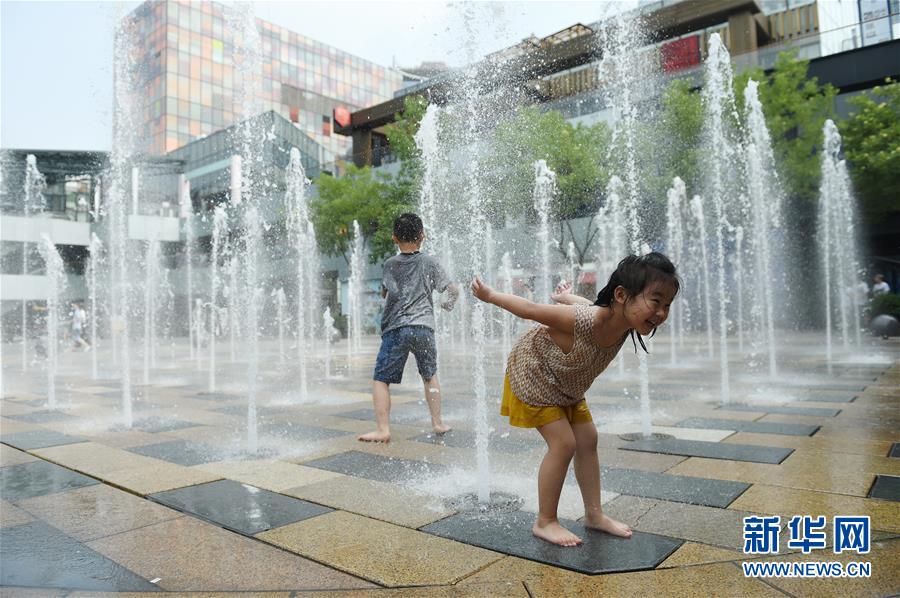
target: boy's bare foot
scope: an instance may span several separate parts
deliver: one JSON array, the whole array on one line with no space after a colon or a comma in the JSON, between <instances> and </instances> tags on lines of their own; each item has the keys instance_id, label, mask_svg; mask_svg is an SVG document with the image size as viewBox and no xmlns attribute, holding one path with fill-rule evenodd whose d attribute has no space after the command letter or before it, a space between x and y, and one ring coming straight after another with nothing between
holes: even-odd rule
<instances>
[{"instance_id":1,"label":"boy's bare foot","mask_svg":"<svg viewBox=\"0 0 900 598\"><path fill-rule=\"evenodd\" d=\"M391 436L389 432L374 431L369 433L364 434L358 437L358 441L369 442L375 442L386 443L390 442Z\"/></svg>"},{"instance_id":2,"label":"boy's bare foot","mask_svg":"<svg viewBox=\"0 0 900 598\"><path fill-rule=\"evenodd\" d=\"M438 424L433 426L433 432L438 435L442 435L448 432L453 428L444 424Z\"/></svg>"},{"instance_id":3,"label":"boy's bare foot","mask_svg":"<svg viewBox=\"0 0 900 598\"><path fill-rule=\"evenodd\" d=\"M599 516L586 516L582 521L583 525L588 528L608 533L612 535L627 538L632 537L632 529L626 524L613 519L601 513Z\"/></svg>"},{"instance_id":4,"label":"boy's bare foot","mask_svg":"<svg viewBox=\"0 0 900 598\"><path fill-rule=\"evenodd\" d=\"M567 547L572 547L580 545L583 541L579 537L559 524L559 521L553 521L541 527L536 520L533 526L532 531L535 536L551 543Z\"/></svg>"}]
</instances>

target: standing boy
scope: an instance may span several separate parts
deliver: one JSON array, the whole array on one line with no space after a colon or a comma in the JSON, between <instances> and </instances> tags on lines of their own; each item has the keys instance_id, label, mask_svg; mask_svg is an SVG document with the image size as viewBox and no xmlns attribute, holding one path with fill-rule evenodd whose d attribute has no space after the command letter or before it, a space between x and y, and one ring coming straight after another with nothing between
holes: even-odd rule
<instances>
[{"instance_id":1,"label":"standing boy","mask_svg":"<svg viewBox=\"0 0 900 598\"><path fill-rule=\"evenodd\" d=\"M361 435L358 440L372 442L389 442L390 383L400 383L409 352L415 356L419 373L423 379L426 399L431 414L432 430L440 435L451 429L442 423L440 409L440 388L437 376L437 360L434 330L435 324L432 291L447 292L447 299L440 304L443 309L451 311L458 297L458 289L448 278L444 270L435 259L419 252L425 237L422 220L416 214L406 213L395 219L392 239L401 252L384 263L381 294L386 300L381 324L382 342L375 366L373 386L373 400L376 419L376 431Z\"/></svg>"}]
</instances>

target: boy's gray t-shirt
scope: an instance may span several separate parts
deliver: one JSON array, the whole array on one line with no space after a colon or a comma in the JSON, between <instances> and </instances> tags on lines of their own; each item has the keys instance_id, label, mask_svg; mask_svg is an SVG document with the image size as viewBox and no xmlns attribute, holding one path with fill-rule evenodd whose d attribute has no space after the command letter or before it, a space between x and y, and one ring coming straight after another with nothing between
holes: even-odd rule
<instances>
[{"instance_id":1,"label":"boy's gray t-shirt","mask_svg":"<svg viewBox=\"0 0 900 598\"><path fill-rule=\"evenodd\" d=\"M428 327L433 330L435 325L432 291L444 292L450 282L444 270L436 260L430 256L417 252L409 254L401 253L388 259L383 266L383 277L382 284L387 292L381 327L383 333L398 327L415 325Z\"/></svg>"}]
</instances>

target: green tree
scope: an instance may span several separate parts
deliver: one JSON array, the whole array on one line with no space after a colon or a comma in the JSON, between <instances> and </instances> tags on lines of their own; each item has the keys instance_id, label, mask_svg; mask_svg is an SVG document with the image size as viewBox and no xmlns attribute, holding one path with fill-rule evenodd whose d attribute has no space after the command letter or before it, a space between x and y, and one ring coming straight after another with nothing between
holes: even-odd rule
<instances>
[{"instance_id":1,"label":"green tree","mask_svg":"<svg viewBox=\"0 0 900 598\"><path fill-rule=\"evenodd\" d=\"M320 251L328 255L341 255L348 261L353 219L358 222L369 253L369 259L373 264L395 253L392 240L393 220L401 213L413 210L417 199L420 176L420 163L414 137L427 105L422 96L405 97L404 109L395 122L387 126L385 134L394 153L402 160L399 171L395 174L376 172L370 167L349 166L345 175L338 179L328 174L320 175L315 182L319 192L311 206Z\"/></svg>"},{"instance_id":2,"label":"green tree","mask_svg":"<svg viewBox=\"0 0 900 598\"><path fill-rule=\"evenodd\" d=\"M869 94L863 94L849 101L856 111L841 124L844 154L850 166L851 177L866 216L873 220L900 211L900 142L900 83L889 81L887 85L873 88Z\"/></svg>"},{"instance_id":3,"label":"green tree","mask_svg":"<svg viewBox=\"0 0 900 598\"><path fill-rule=\"evenodd\" d=\"M688 81L676 78L667 88L662 97L661 123L666 141L664 151L658 152L662 160L661 172L665 189L669 186L676 175L686 183L689 192L697 189L700 183L700 141L703 125L703 110L701 97L698 91L692 89Z\"/></svg>"},{"instance_id":4,"label":"green tree","mask_svg":"<svg viewBox=\"0 0 900 598\"><path fill-rule=\"evenodd\" d=\"M559 228L557 238L561 240L568 235L574 242L582 263L597 230L588 225L584 238L576 238L568 219L586 216L594 218L610 174L600 161L610 143L610 132L604 121L588 126L581 124L572 126L559 111L541 111L535 107L528 107L521 110L513 117L502 122L495 131L493 141L495 148L486 167L494 170L496 180L494 214L517 216L526 213L531 220L535 215L532 199L532 191L534 180L534 162L543 159L556 174L559 192L553 203L553 217ZM565 253L565 247L559 247L560 252Z\"/></svg>"},{"instance_id":5,"label":"green tree","mask_svg":"<svg viewBox=\"0 0 900 598\"><path fill-rule=\"evenodd\" d=\"M390 176L383 173L376 173L369 167L359 168L351 165L344 176L339 179L325 173L316 179L318 194L311 202L312 218L320 251L327 255L342 255L349 263L350 240L352 233L352 223L355 219L359 224L364 241L369 250L370 262L375 263L395 252L391 238L393 219L411 207L399 198Z\"/></svg>"}]
</instances>

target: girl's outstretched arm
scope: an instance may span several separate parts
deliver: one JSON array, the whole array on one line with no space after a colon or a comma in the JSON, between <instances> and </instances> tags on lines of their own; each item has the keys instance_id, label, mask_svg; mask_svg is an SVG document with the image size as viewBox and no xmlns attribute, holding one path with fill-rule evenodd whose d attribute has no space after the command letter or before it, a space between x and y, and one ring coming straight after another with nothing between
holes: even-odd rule
<instances>
[{"instance_id":1,"label":"girl's outstretched arm","mask_svg":"<svg viewBox=\"0 0 900 598\"><path fill-rule=\"evenodd\" d=\"M574 334L575 324L575 310L573 306L560 305L539 304L515 295L498 292L487 285L476 276L472 283L472 290L475 297L484 302L493 304L521 318L535 321L570 335Z\"/></svg>"}]
</instances>

